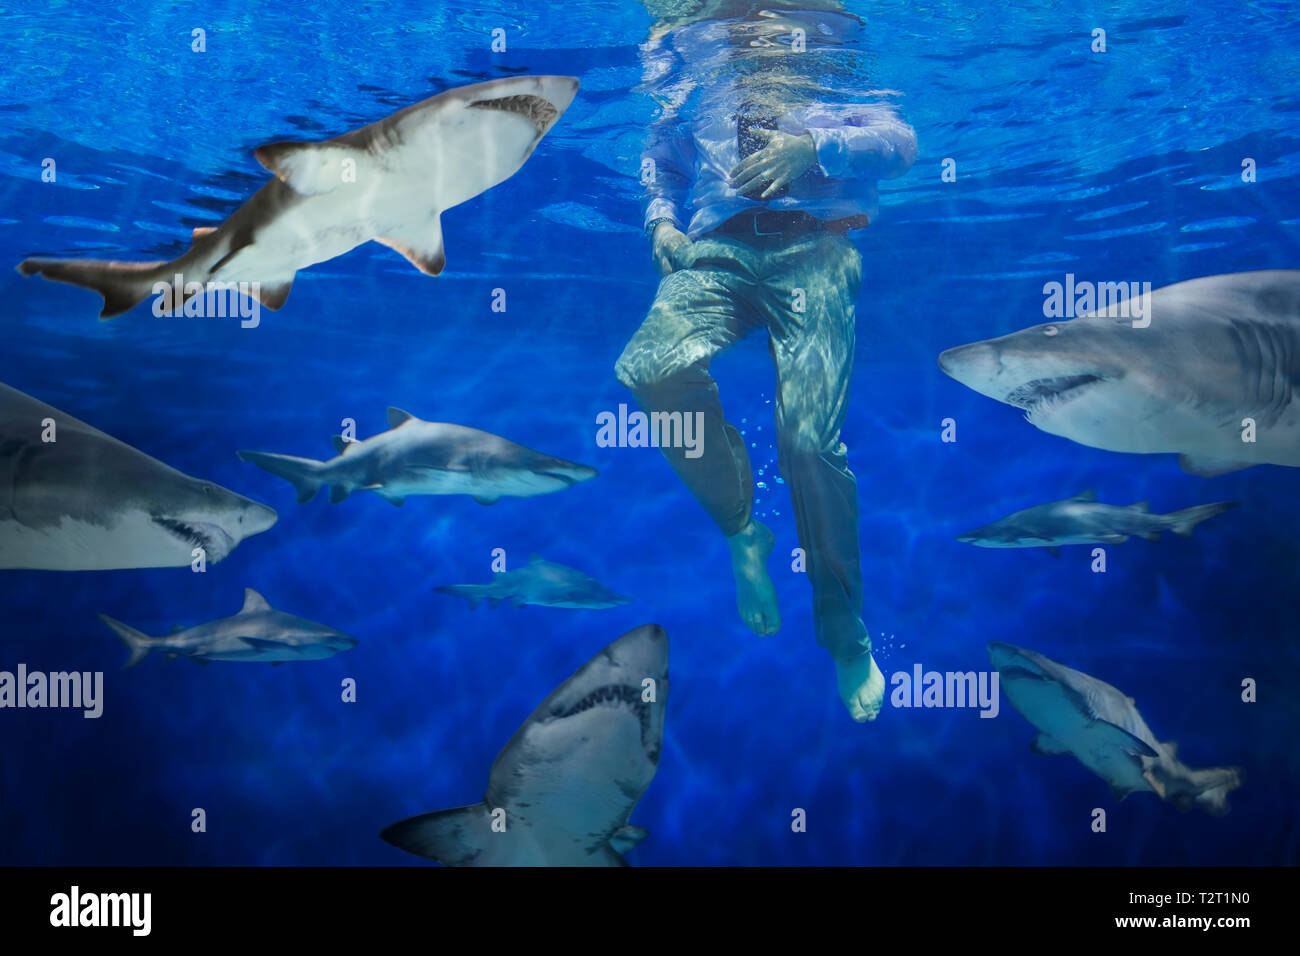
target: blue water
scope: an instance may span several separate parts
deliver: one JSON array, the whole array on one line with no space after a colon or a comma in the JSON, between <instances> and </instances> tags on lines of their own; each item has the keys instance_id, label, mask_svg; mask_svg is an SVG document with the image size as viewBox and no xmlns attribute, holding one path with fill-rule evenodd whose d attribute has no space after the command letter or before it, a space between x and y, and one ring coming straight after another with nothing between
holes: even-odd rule
<instances>
[{"instance_id":1,"label":"blue water","mask_svg":"<svg viewBox=\"0 0 1300 956\"><path fill-rule=\"evenodd\" d=\"M638 157L655 105L639 92L638 46L652 21L638 4L586 0L521 12L519 4L64 3L24 0L0 12L0 262L38 253L149 260L179 255L193 227L219 222L266 178L251 150L266 141L334 136L453 85L520 72L578 75L579 97L516 177L444 216L448 270L431 279L373 243L299 275L287 307L248 330L229 320L154 318L146 307L101 324L93 294L1 271L0 379L181 469L275 506L280 522L201 575L181 569L83 573L0 571L0 668L104 670L106 709L99 721L60 711L0 711L0 864L419 864L376 836L398 817L481 800L490 761L527 713L559 682L614 637L651 620L670 633L672 682L661 768L632 818L651 835L628 859L635 864L1294 864L1300 851L1300 666L1296 472L1269 465L1206 480L1181 473L1172 456L1126 457L1046 435L937 370L939 350L1041 322L1041 284L1064 275L1166 284L1203 275L1300 265L1300 24L1290 2L1114 3L853 3L870 24L869 83L897 90L922 152L907 176L882 185L882 213L859 242L865 260L852 405L843 435L859 485L867 621L883 671L987 669L987 640L1026 645L1132 693L1154 731L1192 765L1239 764L1247 775L1226 818L1180 814L1148 793L1120 802L1074 759L1030 754L1033 729L1006 703L992 721L971 710L886 708L874 725L854 725L837 698L830 659L813 642L807 581L787 569L796 534L772 439L772 367L758 335L714 363L727 411L752 443L760 514L778 535L773 567L785 624L776 637L756 639L736 617L725 543L654 449L597 448L594 416L630 400L612 365L649 305L658 280L640 231ZM289 485L235 458L238 447L325 456L344 417L364 436L383 430L387 405L491 431L601 469L597 480L551 496L481 506L465 497L413 498L399 511L374 495L298 506ZM973 550L953 536L1000 515L1092 487L1114 504L1150 498L1157 512L1229 498L1245 504L1192 536L1110 547L1108 573L1091 574L1086 547L1064 552ZM349 631L361 645L328 661L274 667L150 661L124 672L125 649L95 618L101 611L152 634L234 613L248 585L282 608ZM532 552L587 570L637 603L606 611L468 607L429 588L485 578L496 547L517 566ZM1259 680L1259 702L1240 702L1242 678ZM941 419L958 420L958 442L939 441ZM1089 51L1094 26L1108 30L1107 53ZM507 30L508 52L489 52L492 28ZM207 53L189 51L192 28L207 29ZM1093 807L1109 811L1107 833L1090 831ZM342 679L357 680L358 702L340 702ZM44 157L57 159L57 183L40 182ZM190 832L194 807L207 810L208 832ZM807 810L807 833L791 833L792 809ZM943 159L957 160L957 182L940 181ZM1241 182L1245 157L1257 161L1258 182ZM507 312L490 309L495 288L507 289Z\"/></svg>"}]
</instances>

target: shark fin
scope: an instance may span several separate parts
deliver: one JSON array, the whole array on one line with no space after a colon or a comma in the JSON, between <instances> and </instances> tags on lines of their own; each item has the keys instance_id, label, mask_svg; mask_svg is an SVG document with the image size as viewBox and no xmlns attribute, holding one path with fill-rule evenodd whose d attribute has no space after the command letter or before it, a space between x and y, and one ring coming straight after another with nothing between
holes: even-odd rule
<instances>
[{"instance_id":1,"label":"shark fin","mask_svg":"<svg viewBox=\"0 0 1300 956\"><path fill-rule=\"evenodd\" d=\"M381 832L380 837L399 849L451 866L471 865L486 850L486 840L502 839L502 835L492 833L486 807L483 803L419 815L390 825Z\"/></svg>"},{"instance_id":2,"label":"shark fin","mask_svg":"<svg viewBox=\"0 0 1300 956\"><path fill-rule=\"evenodd\" d=\"M481 505L493 505L499 500L499 496L487 496L473 495L472 498Z\"/></svg>"},{"instance_id":3,"label":"shark fin","mask_svg":"<svg viewBox=\"0 0 1300 956\"><path fill-rule=\"evenodd\" d=\"M1042 755L1057 755L1070 752L1068 747L1046 733L1040 733L1031 741L1030 748L1031 752Z\"/></svg>"},{"instance_id":4,"label":"shark fin","mask_svg":"<svg viewBox=\"0 0 1300 956\"><path fill-rule=\"evenodd\" d=\"M1179 456L1179 465L1185 472L1204 477L1212 477L1254 466L1254 462L1243 462L1224 459L1219 459L1183 454Z\"/></svg>"},{"instance_id":5,"label":"shark fin","mask_svg":"<svg viewBox=\"0 0 1300 956\"><path fill-rule=\"evenodd\" d=\"M1168 741L1163 744L1169 756L1176 759L1179 745L1177 741Z\"/></svg>"},{"instance_id":6,"label":"shark fin","mask_svg":"<svg viewBox=\"0 0 1300 956\"><path fill-rule=\"evenodd\" d=\"M445 269L446 260L442 234L439 218L435 213L428 235L418 237L404 236L392 236L376 237L375 241L394 250L404 257L418 270L426 275L437 276Z\"/></svg>"},{"instance_id":7,"label":"shark fin","mask_svg":"<svg viewBox=\"0 0 1300 956\"><path fill-rule=\"evenodd\" d=\"M273 311L277 311L283 307L288 297L292 287L292 280L276 285L257 285L253 295L261 305Z\"/></svg>"},{"instance_id":8,"label":"shark fin","mask_svg":"<svg viewBox=\"0 0 1300 956\"><path fill-rule=\"evenodd\" d=\"M217 232L217 227L195 227L192 231L192 242L196 242L200 239Z\"/></svg>"},{"instance_id":9,"label":"shark fin","mask_svg":"<svg viewBox=\"0 0 1300 956\"><path fill-rule=\"evenodd\" d=\"M41 258L29 258L22 261L16 269L25 277L40 275L48 279L90 289L100 294L104 302L99 318L108 319L126 312L153 294L154 281L162 279L169 263L165 261L139 262L125 262L88 259L68 260Z\"/></svg>"},{"instance_id":10,"label":"shark fin","mask_svg":"<svg viewBox=\"0 0 1300 956\"><path fill-rule=\"evenodd\" d=\"M330 495L330 500L331 504L336 504L341 502L349 496L350 492L346 486L341 484L335 484L331 486Z\"/></svg>"},{"instance_id":11,"label":"shark fin","mask_svg":"<svg viewBox=\"0 0 1300 956\"><path fill-rule=\"evenodd\" d=\"M1112 795L1117 802L1121 802L1129 795L1134 792L1134 788L1124 788L1112 783L1109 786Z\"/></svg>"},{"instance_id":12,"label":"shark fin","mask_svg":"<svg viewBox=\"0 0 1300 956\"><path fill-rule=\"evenodd\" d=\"M1150 541L1157 542L1161 540L1161 533L1159 529L1143 533L1141 535L1145 540Z\"/></svg>"},{"instance_id":13,"label":"shark fin","mask_svg":"<svg viewBox=\"0 0 1300 956\"><path fill-rule=\"evenodd\" d=\"M609 845L616 853L623 854L634 848L648 836L648 831L641 827L628 825L620 828L613 833L609 839Z\"/></svg>"},{"instance_id":14,"label":"shark fin","mask_svg":"<svg viewBox=\"0 0 1300 956\"><path fill-rule=\"evenodd\" d=\"M252 588L246 588L244 603L240 613L248 613L273 610L271 606L261 594Z\"/></svg>"},{"instance_id":15,"label":"shark fin","mask_svg":"<svg viewBox=\"0 0 1300 956\"><path fill-rule=\"evenodd\" d=\"M405 503L405 496L393 493L386 492L382 483L375 483L370 485L365 486L365 489L372 491L393 505L399 507Z\"/></svg>"},{"instance_id":16,"label":"shark fin","mask_svg":"<svg viewBox=\"0 0 1300 956\"><path fill-rule=\"evenodd\" d=\"M135 666L151 651L152 639L143 633L103 614L99 614L101 621L105 624L126 644L130 651L130 655L123 668L129 668Z\"/></svg>"},{"instance_id":17,"label":"shark fin","mask_svg":"<svg viewBox=\"0 0 1300 956\"><path fill-rule=\"evenodd\" d=\"M337 454L345 454L355 442L349 440L340 435L332 436L332 442Z\"/></svg>"},{"instance_id":18,"label":"shark fin","mask_svg":"<svg viewBox=\"0 0 1300 956\"><path fill-rule=\"evenodd\" d=\"M1090 502L1095 502L1097 498L1095 489L1089 488L1075 496L1072 500Z\"/></svg>"},{"instance_id":19,"label":"shark fin","mask_svg":"<svg viewBox=\"0 0 1300 956\"><path fill-rule=\"evenodd\" d=\"M1153 758L1158 756L1157 752L1149 745L1128 731L1108 721L1097 719L1089 725L1088 732L1100 736L1104 745L1113 746L1131 754Z\"/></svg>"},{"instance_id":20,"label":"shark fin","mask_svg":"<svg viewBox=\"0 0 1300 956\"><path fill-rule=\"evenodd\" d=\"M387 416L387 420L390 428L395 428L409 420L416 419L416 416L396 407L389 407L386 412Z\"/></svg>"},{"instance_id":21,"label":"shark fin","mask_svg":"<svg viewBox=\"0 0 1300 956\"><path fill-rule=\"evenodd\" d=\"M484 586L467 584L453 585L437 586L432 589L436 592L466 599L469 603L471 610L476 609L479 603L481 591Z\"/></svg>"},{"instance_id":22,"label":"shark fin","mask_svg":"<svg viewBox=\"0 0 1300 956\"><path fill-rule=\"evenodd\" d=\"M318 195L330 192L344 182L344 161L350 159L358 166L368 162L368 158L358 150L332 142L323 143L285 141L262 145L255 150L255 156L261 165L300 195Z\"/></svg>"},{"instance_id":23,"label":"shark fin","mask_svg":"<svg viewBox=\"0 0 1300 956\"><path fill-rule=\"evenodd\" d=\"M1189 537L1196 526L1200 523L1224 512L1239 506L1240 502L1234 501L1227 501L1195 506L1172 513L1167 516L1171 523L1171 530L1176 534L1182 537Z\"/></svg>"},{"instance_id":24,"label":"shark fin","mask_svg":"<svg viewBox=\"0 0 1300 956\"><path fill-rule=\"evenodd\" d=\"M242 450L237 453L240 459L254 464L261 468L290 482L296 488L299 503L305 503L312 500L324 483L321 474L325 466L324 462L280 454Z\"/></svg>"},{"instance_id":25,"label":"shark fin","mask_svg":"<svg viewBox=\"0 0 1300 956\"><path fill-rule=\"evenodd\" d=\"M1130 509L1142 513L1150 513L1150 504L1149 500L1143 500L1130 505Z\"/></svg>"}]
</instances>

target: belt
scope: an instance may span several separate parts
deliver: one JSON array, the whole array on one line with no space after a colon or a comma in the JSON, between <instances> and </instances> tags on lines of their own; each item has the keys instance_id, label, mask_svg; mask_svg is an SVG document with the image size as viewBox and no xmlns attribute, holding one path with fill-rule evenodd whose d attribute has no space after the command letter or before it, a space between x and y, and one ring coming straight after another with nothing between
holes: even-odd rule
<instances>
[{"instance_id":1,"label":"belt","mask_svg":"<svg viewBox=\"0 0 1300 956\"><path fill-rule=\"evenodd\" d=\"M859 214L832 220L823 220L802 211L755 209L738 213L712 231L743 239L756 238L773 240L778 239L791 239L812 233L827 232L841 235L851 230L864 228L870 224L867 215Z\"/></svg>"}]
</instances>

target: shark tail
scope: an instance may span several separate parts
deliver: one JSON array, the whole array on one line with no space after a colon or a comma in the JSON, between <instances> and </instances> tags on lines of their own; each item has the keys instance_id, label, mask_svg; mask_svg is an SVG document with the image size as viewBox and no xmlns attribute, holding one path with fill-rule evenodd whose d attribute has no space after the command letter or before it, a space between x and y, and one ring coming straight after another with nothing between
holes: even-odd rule
<instances>
[{"instance_id":1,"label":"shark tail","mask_svg":"<svg viewBox=\"0 0 1300 956\"><path fill-rule=\"evenodd\" d=\"M1213 767L1189 772L1190 791L1186 793L1179 794L1174 801L1179 810L1185 811L1195 806L1214 816L1222 816L1229 812L1228 794L1242 785L1242 773L1238 767Z\"/></svg>"},{"instance_id":2,"label":"shark tail","mask_svg":"<svg viewBox=\"0 0 1300 956\"><path fill-rule=\"evenodd\" d=\"M167 261L143 262L126 262L86 259L65 260L45 258L27 258L16 267L23 276L41 275L45 278L93 290L102 297L104 303L99 318L108 319L126 312L151 295L155 282L164 278L169 265Z\"/></svg>"},{"instance_id":3,"label":"shark tail","mask_svg":"<svg viewBox=\"0 0 1300 956\"><path fill-rule=\"evenodd\" d=\"M138 630L100 613L99 618L126 644L130 651L130 655L123 668L129 668L135 666L149 654L153 645L153 639Z\"/></svg>"},{"instance_id":4,"label":"shark tail","mask_svg":"<svg viewBox=\"0 0 1300 956\"><path fill-rule=\"evenodd\" d=\"M487 585L462 584L435 587L433 590L438 593L464 598L469 602L471 609L476 609L479 603L487 597Z\"/></svg>"},{"instance_id":5,"label":"shark tail","mask_svg":"<svg viewBox=\"0 0 1300 956\"><path fill-rule=\"evenodd\" d=\"M1215 516L1239 506L1241 502L1235 501L1229 501L1196 506L1171 513L1168 517L1172 523L1170 528L1174 533L1184 537L1190 536L1193 530L1198 524Z\"/></svg>"},{"instance_id":6,"label":"shark tail","mask_svg":"<svg viewBox=\"0 0 1300 956\"><path fill-rule=\"evenodd\" d=\"M324 475L326 463L316 460L272 453L242 450L237 453L240 459L254 464L261 468L290 482L296 490L298 502L303 503L311 501L326 482ZM336 494L331 500L343 500ZM342 497L347 497L345 491Z\"/></svg>"},{"instance_id":7,"label":"shark tail","mask_svg":"<svg viewBox=\"0 0 1300 956\"><path fill-rule=\"evenodd\" d=\"M451 866L472 865L487 847L487 842L501 835L492 833L490 816L484 803L423 814L390 825L381 832L380 837L399 849Z\"/></svg>"}]
</instances>

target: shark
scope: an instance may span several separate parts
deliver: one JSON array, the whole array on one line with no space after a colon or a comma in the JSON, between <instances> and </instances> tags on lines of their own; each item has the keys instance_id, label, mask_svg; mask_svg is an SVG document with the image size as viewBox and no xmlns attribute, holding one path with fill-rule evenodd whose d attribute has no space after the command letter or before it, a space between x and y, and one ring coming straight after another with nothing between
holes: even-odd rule
<instances>
[{"instance_id":1,"label":"shark","mask_svg":"<svg viewBox=\"0 0 1300 956\"><path fill-rule=\"evenodd\" d=\"M497 573L491 583L449 585L433 588L437 592L465 598L473 609L484 599L494 606L502 601L508 601L515 606L530 605L577 609L606 609L631 603L632 599L612 591L599 582L574 568L545 560L533 554L524 568Z\"/></svg>"},{"instance_id":2,"label":"shark","mask_svg":"<svg viewBox=\"0 0 1300 956\"><path fill-rule=\"evenodd\" d=\"M274 510L208 481L193 478L75 418L7 385L0 384L0 568L78 571L191 566L201 549L206 562L221 562L242 540L271 528L278 518Z\"/></svg>"},{"instance_id":3,"label":"shark","mask_svg":"<svg viewBox=\"0 0 1300 956\"><path fill-rule=\"evenodd\" d=\"M246 588L243 606L235 615L174 632L164 637L151 637L102 613L99 618L129 647L130 655L124 667L133 667L153 651L161 652L172 658L184 656L204 664L214 661L283 663L289 661L317 660L327 658L357 646L356 639L338 630L273 608L261 594L251 588Z\"/></svg>"},{"instance_id":4,"label":"shark","mask_svg":"<svg viewBox=\"0 0 1300 956\"><path fill-rule=\"evenodd\" d=\"M380 836L399 849L451 866L626 866L623 854L646 838L646 829L629 824L631 813L656 774L661 751L668 686L668 637L660 627L650 623L621 636L594 656L540 704L498 754L491 769L483 802L420 815L389 825Z\"/></svg>"},{"instance_id":5,"label":"shark","mask_svg":"<svg viewBox=\"0 0 1300 956\"><path fill-rule=\"evenodd\" d=\"M361 441L333 437L337 456L327 461L243 449L238 457L290 482L297 491L300 504L311 501L325 484L331 487L331 503L342 502L355 490L370 490L398 507L411 495L469 495L482 504L492 504L503 496L529 497L566 489L598 475L594 468L546 455L492 434L456 424L424 421L401 409L390 407L387 412L389 430Z\"/></svg>"},{"instance_id":6,"label":"shark","mask_svg":"<svg viewBox=\"0 0 1300 956\"><path fill-rule=\"evenodd\" d=\"M179 275L184 296L157 314L174 311L211 284L254 290L259 303L274 311L284 306L297 271L344 254L370 240L393 248L423 274L438 276L446 264L440 214L503 182L519 170L574 99L579 81L572 77L539 75L513 77L453 88L352 132L322 142L277 142L258 147L254 156L274 176L218 227L195 229L190 249L173 261L131 262L30 257L18 264L18 272L92 289L103 297L102 320L125 313L149 296L163 293Z\"/></svg>"},{"instance_id":7,"label":"shark","mask_svg":"<svg viewBox=\"0 0 1300 956\"><path fill-rule=\"evenodd\" d=\"M1073 497L1027 508L959 536L959 541L987 548L1021 548L1044 547L1056 555L1062 545L1095 543L1120 544L1134 534L1155 542L1165 530L1187 538L1199 523L1238 506L1237 501L1219 502L1195 506L1166 514L1152 514L1147 500L1123 507L1097 502L1095 490L1090 489Z\"/></svg>"},{"instance_id":8,"label":"shark","mask_svg":"<svg viewBox=\"0 0 1300 956\"><path fill-rule=\"evenodd\" d=\"M1209 477L1261 464L1300 466L1300 270L1272 270L1208 276L1177 283L1074 319L1037 325L1005 336L947 349L937 358L942 371L975 391L1023 410L1027 421L1042 430L1094 448L1130 453L1176 453L1185 472Z\"/></svg>"},{"instance_id":9,"label":"shark","mask_svg":"<svg viewBox=\"0 0 1300 956\"><path fill-rule=\"evenodd\" d=\"M1152 792L1181 811L1198 808L1216 817L1228 813L1227 795L1241 785L1241 770L1235 767L1190 768L1178 759L1176 742L1159 742L1136 707L1136 701L1109 684L1051 660L1038 653L1003 642L989 642L988 651L992 665L999 672L1001 687L1014 707L1040 732L1031 745L1032 752L1049 755L1069 753L1108 783L1115 798L1121 800L1134 792Z\"/></svg>"}]
</instances>

